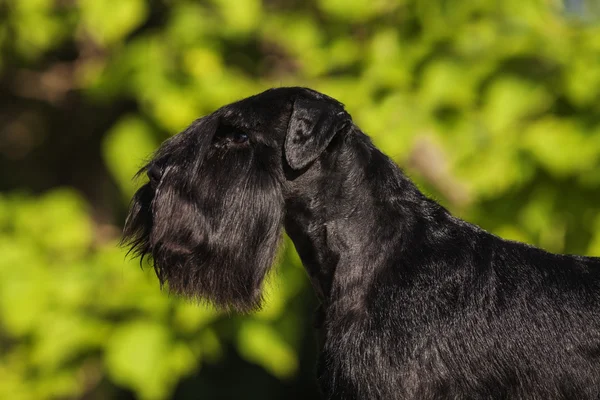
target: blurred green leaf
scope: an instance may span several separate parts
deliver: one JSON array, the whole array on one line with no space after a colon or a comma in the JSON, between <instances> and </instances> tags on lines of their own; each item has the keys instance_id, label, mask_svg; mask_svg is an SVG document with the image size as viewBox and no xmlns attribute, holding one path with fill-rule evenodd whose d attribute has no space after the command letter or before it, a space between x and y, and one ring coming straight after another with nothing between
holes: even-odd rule
<instances>
[{"instance_id":1,"label":"blurred green leaf","mask_svg":"<svg viewBox=\"0 0 600 400\"><path fill-rule=\"evenodd\" d=\"M524 118L528 116L546 111L551 104L552 99L549 93L544 90L544 88L526 81L507 77L494 80L488 92L487 99L483 113L487 126L494 132L498 132L503 134L510 129L514 130L520 128L519 122Z\"/></svg>"},{"instance_id":2,"label":"blurred green leaf","mask_svg":"<svg viewBox=\"0 0 600 400\"><path fill-rule=\"evenodd\" d=\"M116 180L127 199L131 198L137 186L133 180L134 176L142 166L142 163L150 158L156 148L156 143L153 137L152 129L146 122L139 118L134 116L126 116L119 121L107 134L104 140L103 147L103 151L106 162Z\"/></svg>"},{"instance_id":3,"label":"blurred green leaf","mask_svg":"<svg viewBox=\"0 0 600 400\"><path fill-rule=\"evenodd\" d=\"M102 45L111 45L124 39L124 37L137 27L145 20L147 13L147 8L146 3L142 0L105 0L101 1L87 0L81 0L79 4L81 15L82 28Z\"/></svg>"},{"instance_id":4,"label":"blurred green leaf","mask_svg":"<svg viewBox=\"0 0 600 400\"><path fill-rule=\"evenodd\" d=\"M598 135L591 135L575 125L572 121L555 119L548 117L530 126L525 135L524 146L537 160L542 166L558 176L565 176L570 174L592 170L600 156L598 149L599 139Z\"/></svg>"},{"instance_id":5,"label":"blurred green leaf","mask_svg":"<svg viewBox=\"0 0 600 400\"><path fill-rule=\"evenodd\" d=\"M232 8L232 3L226 0L211 0L220 7L220 15L225 23L221 26L224 33L229 33L237 35L249 34L257 25L260 21L262 8L260 0L236 0L235 6Z\"/></svg>"},{"instance_id":6,"label":"blurred green leaf","mask_svg":"<svg viewBox=\"0 0 600 400\"><path fill-rule=\"evenodd\" d=\"M173 343L168 331L163 325L150 322L139 321L121 326L110 336L107 349L106 360L108 371L117 382L133 387L143 399L154 399L165 398L180 376L191 371L195 361L191 353L181 346Z\"/></svg>"},{"instance_id":7,"label":"blurred green leaf","mask_svg":"<svg viewBox=\"0 0 600 400\"><path fill-rule=\"evenodd\" d=\"M276 376L282 378L288 378L297 371L298 363L295 353L288 344L284 342L276 330L269 325L262 323L249 321L242 326L238 334L238 347L242 356L248 360L260 365Z\"/></svg>"},{"instance_id":8,"label":"blurred green leaf","mask_svg":"<svg viewBox=\"0 0 600 400\"><path fill-rule=\"evenodd\" d=\"M333 16L355 22L365 21L381 12L390 10L395 6L394 2L386 0L357 0L350 2L342 0L320 0L319 5L325 12Z\"/></svg>"}]
</instances>

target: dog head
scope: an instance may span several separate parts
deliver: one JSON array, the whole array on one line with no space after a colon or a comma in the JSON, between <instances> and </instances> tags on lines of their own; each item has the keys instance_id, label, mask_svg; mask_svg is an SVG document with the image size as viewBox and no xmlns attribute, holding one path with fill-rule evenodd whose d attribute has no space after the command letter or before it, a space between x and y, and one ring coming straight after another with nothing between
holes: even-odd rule
<instances>
[{"instance_id":1,"label":"dog head","mask_svg":"<svg viewBox=\"0 0 600 400\"><path fill-rule=\"evenodd\" d=\"M175 293L207 300L219 307L247 311L260 307L262 283L276 253L283 223L286 169L302 173L318 158L334 137L351 120L340 102L306 88L279 88L270 90L226 106L194 122L184 131L164 142L150 161L138 174L146 174L149 179L134 195L124 230L123 242L141 257L150 256L159 280Z\"/></svg>"}]
</instances>

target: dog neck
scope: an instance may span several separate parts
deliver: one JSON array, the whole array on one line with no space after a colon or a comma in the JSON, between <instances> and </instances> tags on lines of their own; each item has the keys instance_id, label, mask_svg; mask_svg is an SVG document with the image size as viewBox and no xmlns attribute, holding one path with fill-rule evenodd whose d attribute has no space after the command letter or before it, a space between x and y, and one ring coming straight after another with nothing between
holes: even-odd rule
<instances>
[{"instance_id":1,"label":"dog neck","mask_svg":"<svg viewBox=\"0 0 600 400\"><path fill-rule=\"evenodd\" d=\"M285 229L292 240L307 271L317 295L326 311L334 308L343 313L360 310L371 283L378 270L389 264L386 257L395 256L394 252L376 250L396 248L408 231L406 225L415 220L413 213L418 213L421 207L427 207L429 202L392 161L373 146L369 138L354 127L350 132L335 139L321 157L309 168L287 182Z\"/></svg>"}]
</instances>

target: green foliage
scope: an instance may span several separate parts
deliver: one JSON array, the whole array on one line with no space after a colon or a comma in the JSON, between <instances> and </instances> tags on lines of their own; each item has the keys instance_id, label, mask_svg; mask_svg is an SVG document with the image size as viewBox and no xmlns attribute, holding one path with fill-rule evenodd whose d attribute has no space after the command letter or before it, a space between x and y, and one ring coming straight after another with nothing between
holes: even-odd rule
<instances>
[{"instance_id":1,"label":"green foliage","mask_svg":"<svg viewBox=\"0 0 600 400\"><path fill-rule=\"evenodd\" d=\"M162 292L150 268L143 271L116 246L126 206L139 183L130 179L161 141L217 107L275 85L306 85L343 100L358 125L388 154L394 157L420 186L454 212L502 236L538 245L553 251L600 255L600 97L600 9L592 2L466 0L453 2L442 0L316 0L307 2L274 0L202 1L83 0L79 1L9 0L2 8L6 19L0 25L0 79L11 91L3 105L21 99L22 110L31 110L30 99L55 118L73 112L65 98L72 94L107 125L94 141L75 129L58 130L48 123L35 143L45 149L58 137L92 143L113 189L98 182L99 192L67 179L40 192L33 178L13 185L8 172L0 174L0 187L10 187L0 198L0 399L117 398L128 390L141 399L167 399L194 376L205 398L215 398L224 388L216 381L203 379L205 369L228 364L232 378L249 373L248 365L256 365L273 380L248 381L245 387L226 389L238 398L252 398L262 382L300 382L301 374L312 374L312 369L303 369L303 360L312 359L304 344L311 329L310 286L290 243L282 251L279 266L268 278L265 309L250 316L225 315L205 305L190 303ZM33 127L22 122L1 127L20 135ZM39 176L64 176L64 168L37 171ZM87 174L98 169L92 158L81 166ZM13 139L0 132L0 152ZM26 156L26 150L7 154L12 159ZM95 197L113 190L115 197ZM26 81L41 72L38 81Z\"/></svg>"},{"instance_id":2,"label":"green foliage","mask_svg":"<svg viewBox=\"0 0 600 400\"><path fill-rule=\"evenodd\" d=\"M126 115L119 120L109 131L104 138L103 154L114 178L127 199L131 198L137 188L134 181L132 179L159 144L152 138L152 128L146 123L138 117L134 116Z\"/></svg>"}]
</instances>

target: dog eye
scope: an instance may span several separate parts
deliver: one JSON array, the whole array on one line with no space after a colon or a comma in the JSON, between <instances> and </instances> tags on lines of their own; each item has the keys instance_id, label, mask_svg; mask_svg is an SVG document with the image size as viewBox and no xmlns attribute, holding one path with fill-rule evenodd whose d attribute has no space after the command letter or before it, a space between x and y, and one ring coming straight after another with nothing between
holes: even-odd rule
<instances>
[{"instance_id":1,"label":"dog eye","mask_svg":"<svg viewBox=\"0 0 600 400\"><path fill-rule=\"evenodd\" d=\"M242 132L236 131L232 133L231 141L237 144L241 144L247 142L249 139L248 135Z\"/></svg>"},{"instance_id":2,"label":"dog eye","mask_svg":"<svg viewBox=\"0 0 600 400\"><path fill-rule=\"evenodd\" d=\"M231 145L239 145L246 144L249 140L249 135L241 130L231 127L224 127L218 131L213 141L216 147L221 147Z\"/></svg>"}]
</instances>

